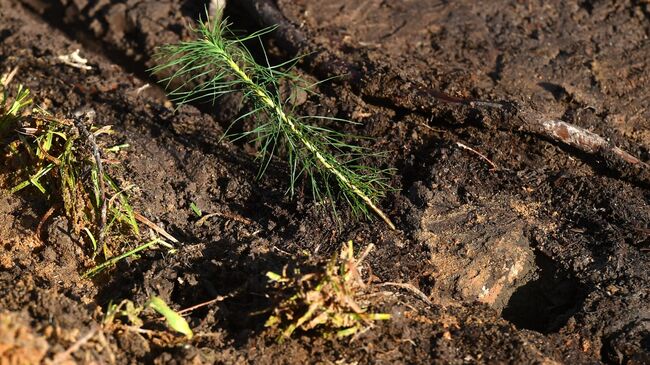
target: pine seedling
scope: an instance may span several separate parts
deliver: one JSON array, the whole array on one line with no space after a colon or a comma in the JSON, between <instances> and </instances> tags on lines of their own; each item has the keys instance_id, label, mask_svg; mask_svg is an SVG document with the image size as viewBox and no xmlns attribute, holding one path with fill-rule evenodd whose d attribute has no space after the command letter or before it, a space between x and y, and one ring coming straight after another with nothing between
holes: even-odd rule
<instances>
[{"instance_id":1,"label":"pine seedling","mask_svg":"<svg viewBox=\"0 0 650 365\"><path fill-rule=\"evenodd\" d=\"M272 157L280 150L284 150L290 170L289 193L294 194L296 184L301 176L305 176L310 184L314 198L318 200L329 200L336 216L336 198L348 203L354 214L370 217L373 212L386 222L392 230L396 228L388 217L377 205L377 200L385 196L386 191L390 189L388 182L389 170L376 169L361 163L365 158L377 155L365 148L345 142L356 137L308 122L326 119L340 121L340 119L321 116L297 116L289 103L289 97L285 100L280 91L280 82L287 82L294 87L299 88L308 83L289 72L294 60L275 66L270 65L266 56L266 65L259 65L243 43L254 40L273 29L266 29L247 36L237 37L229 29L229 24L225 21L199 21L197 28L192 29L197 39L160 48L156 58L163 62L153 69L154 73L171 75L162 79L173 100L179 104L208 100L215 102L218 97L235 92L242 92L245 101L252 105L251 110L238 118L234 123L244 118L253 117L257 123L255 128L239 136L250 136L260 147L259 156L261 160L260 177L266 170ZM284 66L289 66L289 71L281 71Z\"/></svg>"}]
</instances>

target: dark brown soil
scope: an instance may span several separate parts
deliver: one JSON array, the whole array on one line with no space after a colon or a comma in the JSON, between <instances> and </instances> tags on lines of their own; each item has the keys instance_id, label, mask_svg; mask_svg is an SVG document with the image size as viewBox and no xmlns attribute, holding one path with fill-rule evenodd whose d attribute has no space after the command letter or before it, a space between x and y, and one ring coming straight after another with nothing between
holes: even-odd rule
<instances>
[{"instance_id":1,"label":"dark brown soil","mask_svg":"<svg viewBox=\"0 0 650 365\"><path fill-rule=\"evenodd\" d=\"M276 3L284 15L307 35L313 48L363 69L364 91L345 83L329 83L300 107L303 112L317 112L360 121L355 132L373 137L371 145L391 152L386 164L398 170L393 183L397 191L380 203L399 228L393 232L381 223L350 220L340 227L305 194L287 197L287 167L276 160L263 180L256 180L257 166L251 146L218 141L224 127L239 110L237 100L225 100L215 108L187 106L175 111L155 85L139 94L138 88L154 82L147 73L155 47L187 36L186 26L202 12L204 3L178 0L21 0L0 0L0 73L19 65L16 81L32 89L36 101L57 116L83 108L96 110L99 125L113 125L117 141L131 144L114 174L138 187L132 198L136 209L182 241L172 256L151 250L91 281L80 275L94 264L62 215L47 220L39 241L33 233L49 206L35 191L0 195L0 358L6 343L17 349L6 357L34 364L64 351L100 325L109 302L129 299L142 305L154 293L179 310L223 295L224 299L190 313L188 319L197 336L191 341L126 330L102 330L70 355L77 363L339 363L625 363L650 364L650 189L642 183L618 175L597 158L533 135L498 126L480 109L440 104L428 110L409 110L405 101L387 99L384 88L402 88L423 84L455 96L514 101L598 133L648 163L650 156L650 4L644 1L562 1L542 2L280 0ZM280 345L265 327L270 290L264 274L290 263L300 266L328 257L350 238L358 246L377 245L367 260L376 292L374 309L393 314L393 319L351 339L326 340L317 333L302 332ZM251 16L233 0L227 11L237 28L249 30L256 28ZM77 49L93 68L84 72L58 62L57 57ZM189 205L193 202L215 216L200 227ZM290 56L271 35L266 41L272 56L279 60ZM382 283L408 283L428 297L424 300L414 292ZM307 77L320 77L309 62L299 65ZM499 168L493 169L479 155L459 146L459 142L482 153Z\"/></svg>"}]
</instances>

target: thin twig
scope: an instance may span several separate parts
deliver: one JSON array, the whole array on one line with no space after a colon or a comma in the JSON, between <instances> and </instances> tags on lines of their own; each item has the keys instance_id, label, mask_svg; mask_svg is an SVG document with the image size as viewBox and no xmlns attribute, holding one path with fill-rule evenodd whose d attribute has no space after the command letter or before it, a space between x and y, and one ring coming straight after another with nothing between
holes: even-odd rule
<instances>
[{"instance_id":1,"label":"thin twig","mask_svg":"<svg viewBox=\"0 0 650 365\"><path fill-rule=\"evenodd\" d=\"M40 242L41 240L42 242L41 231L44 224L55 211L57 206L53 206L48 209L48 210L42 217L36 229L36 236Z\"/></svg>"},{"instance_id":2,"label":"thin twig","mask_svg":"<svg viewBox=\"0 0 650 365\"><path fill-rule=\"evenodd\" d=\"M197 226L202 226L210 218L215 217L215 216L233 220L247 225L252 225L253 223L252 221L240 215L232 213L227 213L213 212L215 213L210 213L203 216L194 224Z\"/></svg>"},{"instance_id":3,"label":"thin twig","mask_svg":"<svg viewBox=\"0 0 650 365\"><path fill-rule=\"evenodd\" d=\"M190 312L200 308L203 307L207 306L214 303L222 301L232 296L230 295L226 295L228 296L218 296L215 298L211 300L197 304L193 306L183 309L177 312L177 313L182 314Z\"/></svg>"},{"instance_id":4,"label":"thin twig","mask_svg":"<svg viewBox=\"0 0 650 365\"><path fill-rule=\"evenodd\" d=\"M586 152L594 154L603 151L611 151L623 160L631 164L640 164L647 167L647 164L641 161L627 152L615 146L600 136L583 128L574 125L560 120L541 120L541 125L550 137L551 136L555 140L580 149Z\"/></svg>"},{"instance_id":5,"label":"thin twig","mask_svg":"<svg viewBox=\"0 0 650 365\"><path fill-rule=\"evenodd\" d=\"M374 249L375 245L371 243L365 248L363 252L356 260L357 263L360 263L364 261L372 250Z\"/></svg>"},{"instance_id":6,"label":"thin twig","mask_svg":"<svg viewBox=\"0 0 650 365\"><path fill-rule=\"evenodd\" d=\"M118 324L116 327L131 331L142 334L146 334L152 336L156 335L159 332L152 330L144 329L139 327L130 325Z\"/></svg>"},{"instance_id":7,"label":"thin twig","mask_svg":"<svg viewBox=\"0 0 650 365\"><path fill-rule=\"evenodd\" d=\"M66 350L64 352L56 354L53 358L51 364L59 364L69 359L70 355L76 351L82 346L88 342L98 331L99 327L95 326L85 335L78 340L71 346Z\"/></svg>"},{"instance_id":8,"label":"thin twig","mask_svg":"<svg viewBox=\"0 0 650 365\"><path fill-rule=\"evenodd\" d=\"M116 363L116 357L111 348L110 344L106 338L103 331L98 331L97 336L98 341L103 347L103 349L101 349L106 351L111 365Z\"/></svg>"},{"instance_id":9,"label":"thin twig","mask_svg":"<svg viewBox=\"0 0 650 365\"><path fill-rule=\"evenodd\" d=\"M484 160L490 165L492 166L492 170L498 170L498 167L489 159L483 154L472 148L460 142L456 142L457 145L462 148L472 152L479 156L480 157Z\"/></svg>"},{"instance_id":10,"label":"thin twig","mask_svg":"<svg viewBox=\"0 0 650 365\"><path fill-rule=\"evenodd\" d=\"M218 296L215 298L192 306L181 310L177 311L178 314L184 314L195 310L212 304L215 303L220 302L228 298L232 297L233 293L225 296ZM161 321L167 319L164 317L160 317L156 320Z\"/></svg>"},{"instance_id":11,"label":"thin twig","mask_svg":"<svg viewBox=\"0 0 650 365\"><path fill-rule=\"evenodd\" d=\"M0 84L6 87L8 85L9 85L19 70L19 66L15 66L9 73L5 74L3 74L1 79L0 80Z\"/></svg>"},{"instance_id":12,"label":"thin twig","mask_svg":"<svg viewBox=\"0 0 650 365\"><path fill-rule=\"evenodd\" d=\"M417 288L411 284L407 283L387 282L378 285L383 286L391 286L400 288L408 290L412 292L417 295L420 299L430 306L434 305L432 301L421 291Z\"/></svg>"},{"instance_id":13,"label":"thin twig","mask_svg":"<svg viewBox=\"0 0 650 365\"><path fill-rule=\"evenodd\" d=\"M163 229L154 223L152 222L141 214L137 212L133 212L136 219L145 225L169 240L174 243L179 243L179 241L174 237L168 233Z\"/></svg>"}]
</instances>

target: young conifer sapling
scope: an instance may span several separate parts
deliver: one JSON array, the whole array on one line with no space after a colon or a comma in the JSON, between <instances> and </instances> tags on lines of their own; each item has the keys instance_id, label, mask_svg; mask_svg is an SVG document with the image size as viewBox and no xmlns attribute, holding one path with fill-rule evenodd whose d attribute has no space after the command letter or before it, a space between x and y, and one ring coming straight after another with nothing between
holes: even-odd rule
<instances>
[{"instance_id":1,"label":"young conifer sapling","mask_svg":"<svg viewBox=\"0 0 650 365\"><path fill-rule=\"evenodd\" d=\"M252 106L251 110L239 117L234 123L243 118L254 117L257 122L255 129L242 134L251 137L260 145L259 155L262 160L260 175L264 173L273 155L280 149L285 151L290 170L289 191L292 195L299 176L306 176L311 186L314 197L319 200L328 198L335 212L336 196L348 203L355 215L371 216L373 212L387 223L392 230L396 228L385 213L378 207L377 202L390 188L388 184L390 170L373 168L362 163L365 158L376 155L367 149L346 142L356 137L310 123L319 120L327 119L337 121L341 119L321 116L299 116L294 113L288 99L284 100L280 92L280 81L288 82L292 87L300 88L307 82L290 73L291 66L295 65L295 60L272 66L266 57L266 65L258 64L243 42L256 39L273 29L267 29L242 37L235 36L229 29L228 22L224 21L199 21L197 28L193 29L198 39L161 47L156 57L162 63L153 69L154 74L171 74L163 79L172 99L179 104L208 100L214 101L220 96L239 91ZM289 71L281 69L288 66ZM172 82L178 82L174 88Z\"/></svg>"}]
</instances>

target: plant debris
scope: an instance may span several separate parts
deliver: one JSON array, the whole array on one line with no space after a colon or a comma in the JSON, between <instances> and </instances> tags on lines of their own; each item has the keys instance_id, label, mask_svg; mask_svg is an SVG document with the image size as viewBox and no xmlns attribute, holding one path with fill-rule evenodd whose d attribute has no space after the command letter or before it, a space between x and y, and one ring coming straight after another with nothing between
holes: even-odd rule
<instances>
[{"instance_id":1,"label":"plant debris","mask_svg":"<svg viewBox=\"0 0 650 365\"><path fill-rule=\"evenodd\" d=\"M75 51L69 54L65 55L60 55L57 57L60 61L69 66L80 69L87 70L91 70L92 68L89 64L87 66L88 60L80 56L80 50L76 49Z\"/></svg>"},{"instance_id":2,"label":"plant debris","mask_svg":"<svg viewBox=\"0 0 650 365\"><path fill-rule=\"evenodd\" d=\"M390 314L369 312L363 303L364 295L368 288L361 276L361 264L374 245L369 245L366 249L357 259L354 255L353 241L349 241L324 267L323 271L304 274L297 269L288 275L286 266L281 275L268 271L267 276L271 282L281 294L288 295L273 309L273 313L267 320L265 326L273 328L281 328L280 340L290 337L297 328L305 331L318 329L323 335L327 336L333 333L338 337L345 337L364 331L372 326L374 322L391 319Z\"/></svg>"}]
</instances>

